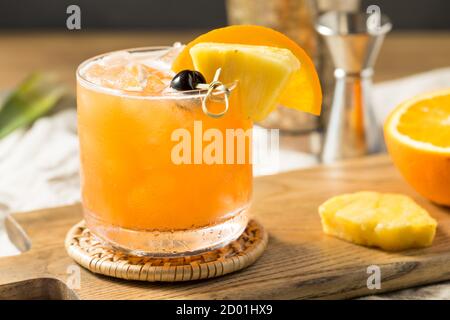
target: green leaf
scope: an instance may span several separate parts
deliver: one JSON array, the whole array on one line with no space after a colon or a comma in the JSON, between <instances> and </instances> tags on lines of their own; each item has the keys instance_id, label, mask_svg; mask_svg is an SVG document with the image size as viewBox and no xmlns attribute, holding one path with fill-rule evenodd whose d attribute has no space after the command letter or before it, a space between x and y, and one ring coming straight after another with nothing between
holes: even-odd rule
<instances>
[{"instance_id":1,"label":"green leaf","mask_svg":"<svg viewBox=\"0 0 450 320\"><path fill-rule=\"evenodd\" d=\"M51 75L43 73L34 73L25 80L19 86L6 100L0 110L0 139L4 137L18 128L26 126L30 124L37 119L50 111L64 95L65 90L62 85L57 83L56 79Z\"/></svg>"}]
</instances>

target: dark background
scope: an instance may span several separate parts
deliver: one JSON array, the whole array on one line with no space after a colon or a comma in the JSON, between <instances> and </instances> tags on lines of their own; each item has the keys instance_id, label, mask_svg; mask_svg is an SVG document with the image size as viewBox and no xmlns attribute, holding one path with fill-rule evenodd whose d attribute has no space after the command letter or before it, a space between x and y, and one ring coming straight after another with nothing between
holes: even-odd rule
<instances>
[{"instance_id":1,"label":"dark background","mask_svg":"<svg viewBox=\"0 0 450 320\"><path fill-rule=\"evenodd\" d=\"M66 9L70 4L76 4L80 6L81 12L82 29L133 29L137 28L150 29L210 28L227 25L225 0L0 0L0 29L21 29L50 28L63 29L67 18ZM390 16L394 24L394 28L410 30L419 29L450 29L450 0L377 0L372 1L362 0L362 8L366 8L370 4L378 4L383 12ZM241 0L245 1L259 1L257 0Z\"/></svg>"}]
</instances>

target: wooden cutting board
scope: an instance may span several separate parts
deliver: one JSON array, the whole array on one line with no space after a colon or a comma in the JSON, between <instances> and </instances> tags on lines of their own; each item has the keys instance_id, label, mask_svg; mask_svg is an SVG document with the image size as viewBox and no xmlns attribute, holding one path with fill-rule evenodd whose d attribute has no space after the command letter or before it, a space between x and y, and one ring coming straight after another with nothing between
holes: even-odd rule
<instances>
[{"instance_id":1,"label":"wooden cutting board","mask_svg":"<svg viewBox=\"0 0 450 320\"><path fill-rule=\"evenodd\" d=\"M377 156L329 166L324 166L272 176L257 178L255 182L255 194L252 213L269 231L270 238L267 250L255 264L239 272L211 280L170 284L123 281L93 274L77 266L67 255L64 248L64 237L69 228L81 219L80 205L43 210L12 216L27 234L32 248L18 256L0 258L0 298L129 299L292 299L315 298L350 298L383 292L450 279L450 210L435 205L420 197L403 181L386 156ZM317 210L318 205L330 197L342 193L360 190L373 190L405 193L411 196L440 222L433 247L394 253L388 253L351 244L323 234ZM378 265L381 271L381 290L368 290L367 285L367 268L371 265ZM29 246L18 226L10 219L7 224L11 237L23 251ZM65 283L77 284L72 277L80 272L79 289L70 289Z\"/></svg>"}]
</instances>

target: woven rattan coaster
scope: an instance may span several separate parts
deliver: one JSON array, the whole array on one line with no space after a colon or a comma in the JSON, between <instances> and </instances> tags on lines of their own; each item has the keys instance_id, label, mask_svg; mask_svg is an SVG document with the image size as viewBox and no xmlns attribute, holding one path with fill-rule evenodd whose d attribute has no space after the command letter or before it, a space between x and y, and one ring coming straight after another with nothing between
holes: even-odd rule
<instances>
[{"instance_id":1,"label":"woven rattan coaster","mask_svg":"<svg viewBox=\"0 0 450 320\"><path fill-rule=\"evenodd\" d=\"M156 281L172 282L205 279L221 276L244 268L250 265L258 259L265 249L268 241L268 234L260 224L254 220L250 220L243 234L236 240L225 247L197 255L173 258L161 258L133 256L106 246L91 234L83 221L72 227L66 237L65 245L68 253L75 261L92 272L123 279L155 282Z\"/></svg>"}]
</instances>

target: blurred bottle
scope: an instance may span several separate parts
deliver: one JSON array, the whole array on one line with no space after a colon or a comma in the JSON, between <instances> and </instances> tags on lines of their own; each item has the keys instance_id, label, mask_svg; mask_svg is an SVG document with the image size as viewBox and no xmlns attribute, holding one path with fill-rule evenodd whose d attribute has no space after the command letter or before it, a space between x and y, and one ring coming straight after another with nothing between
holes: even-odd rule
<instances>
[{"instance_id":1,"label":"blurred bottle","mask_svg":"<svg viewBox=\"0 0 450 320\"><path fill-rule=\"evenodd\" d=\"M351 12L355 12L359 11L360 7L360 0L317 0L317 4L320 12L329 11L338 11Z\"/></svg>"},{"instance_id":2,"label":"blurred bottle","mask_svg":"<svg viewBox=\"0 0 450 320\"><path fill-rule=\"evenodd\" d=\"M227 0L227 11L229 24L253 24L266 26L282 32L302 46L313 60L319 70L320 68L320 57L319 39L314 27L315 21L318 14L316 1L311 0ZM309 132L318 129L319 125L319 118L305 113L302 113L280 106L277 111L272 113L261 125L272 128L279 128L284 131L299 133Z\"/></svg>"},{"instance_id":3,"label":"blurred bottle","mask_svg":"<svg viewBox=\"0 0 450 320\"><path fill-rule=\"evenodd\" d=\"M319 129L323 123L327 122L334 86L334 66L322 40L315 31L315 26L318 15L328 10L354 12L359 10L361 0L233 0L226 1L229 24L253 24L266 26L282 32L295 41L303 48L313 60L319 73L323 91L323 114L320 118L307 114L288 109L281 106L260 124L266 127L277 128L290 133L306 133Z\"/></svg>"}]
</instances>

